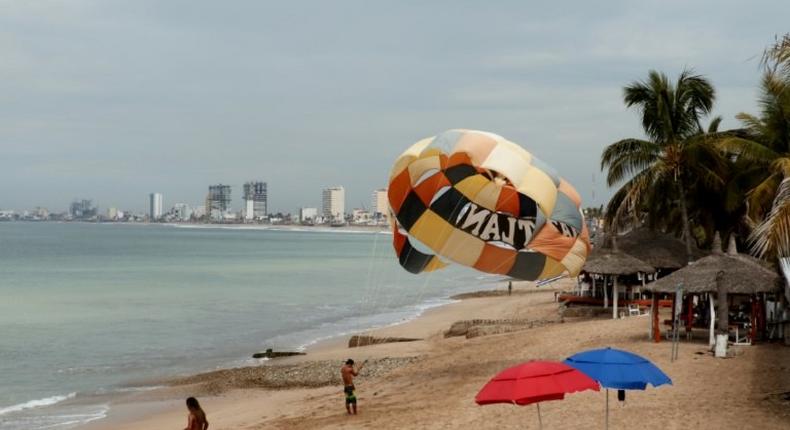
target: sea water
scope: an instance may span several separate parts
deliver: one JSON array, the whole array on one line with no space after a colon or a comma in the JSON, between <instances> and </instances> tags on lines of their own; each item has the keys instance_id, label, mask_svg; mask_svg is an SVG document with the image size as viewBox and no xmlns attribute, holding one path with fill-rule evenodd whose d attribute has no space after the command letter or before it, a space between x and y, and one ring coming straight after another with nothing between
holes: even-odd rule
<instances>
[{"instance_id":1,"label":"sea water","mask_svg":"<svg viewBox=\"0 0 790 430\"><path fill-rule=\"evenodd\" d=\"M71 223L0 223L0 430L66 429L106 416L108 406L101 395L127 390L144 390L161 378L224 367L256 364L250 354L269 347L288 350L300 349L322 339L409 320L428 308L446 303L450 295L491 285L499 279L456 267L417 276L407 273L398 264L391 246L391 236L383 232L324 229L293 230L270 228Z\"/></svg>"}]
</instances>

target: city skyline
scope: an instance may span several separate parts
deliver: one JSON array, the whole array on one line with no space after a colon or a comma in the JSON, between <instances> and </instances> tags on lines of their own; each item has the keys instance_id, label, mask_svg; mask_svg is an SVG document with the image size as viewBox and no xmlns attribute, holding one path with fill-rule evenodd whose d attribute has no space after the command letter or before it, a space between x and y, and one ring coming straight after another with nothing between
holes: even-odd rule
<instances>
[{"instance_id":1,"label":"city skyline","mask_svg":"<svg viewBox=\"0 0 790 430\"><path fill-rule=\"evenodd\" d=\"M776 11L756 21L718 3L682 3L685 14L679 18L664 1L633 5L625 1L608 8L584 2L535 8L521 1L498 4L470 3L451 8L438 4L372 4L353 2L298 4L273 4L239 1L232 8L220 3L82 1L56 3L6 2L0 20L0 37L7 42L0 63L0 208L66 208L74 198L87 197L104 206L145 211L147 193L157 189L170 201L199 202L205 198L204 185L221 182L241 185L251 177L267 177L272 212L286 212L303 205L321 206L315 191L328 184L385 183L394 159L414 142L452 128L482 129L500 134L544 160L579 190L585 206L599 206L611 195L600 172L598 155L605 146L622 138L643 136L635 115L622 104L622 85L644 77L651 68L676 76L687 65L711 79L718 91L713 113L723 117L721 129L738 127L737 112L757 112L755 89L758 82L759 54L775 35L785 32L790 4L775 4ZM352 188L346 197L352 207L371 200L367 189ZM436 27L432 20L447 13L455 24ZM481 22L497 23L486 32L469 32Z\"/></svg>"}]
</instances>

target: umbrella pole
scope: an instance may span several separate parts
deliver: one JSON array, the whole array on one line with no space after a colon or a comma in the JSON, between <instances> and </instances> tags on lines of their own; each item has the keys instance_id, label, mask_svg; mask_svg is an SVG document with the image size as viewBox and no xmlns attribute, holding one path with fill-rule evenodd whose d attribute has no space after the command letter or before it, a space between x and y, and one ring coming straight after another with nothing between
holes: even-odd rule
<instances>
[{"instance_id":1,"label":"umbrella pole","mask_svg":"<svg viewBox=\"0 0 790 430\"><path fill-rule=\"evenodd\" d=\"M607 387L606 392L606 415L605 428L608 430L609 426L609 390Z\"/></svg>"},{"instance_id":2,"label":"umbrella pole","mask_svg":"<svg viewBox=\"0 0 790 430\"><path fill-rule=\"evenodd\" d=\"M542 429L542 422L540 410L539 403L536 403L537 410L538 414L539 424L539 429L543 430Z\"/></svg>"}]
</instances>

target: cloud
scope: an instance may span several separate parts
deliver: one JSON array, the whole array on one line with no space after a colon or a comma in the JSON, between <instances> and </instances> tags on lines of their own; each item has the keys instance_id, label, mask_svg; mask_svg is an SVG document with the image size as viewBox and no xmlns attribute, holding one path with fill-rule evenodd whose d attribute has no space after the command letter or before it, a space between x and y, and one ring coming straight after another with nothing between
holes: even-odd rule
<instances>
[{"instance_id":1,"label":"cloud","mask_svg":"<svg viewBox=\"0 0 790 430\"><path fill-rule=\"evenodd\" d=\"M725 115L724 127L736 127L735 112L755 110L754 92L760 75L754 57L785 27L790 5L753 6L746 15L740 6L719 2L608 2L546 3L538 5L521 2L404 2L387 4L359 1L270 3L266 2L118 1L24 2L0 1L0 207L64 209L72 197L91 197L103 207L109 204L140 210L149 191L163 191L167 202L200 203L210 182L233 183L238 206L241 183L252 178L269 181L273 210L292 211L300 205L318 205L322 186L344 184L350 208L368 200L371 190L384 185L392 160L415 140L455 127L488 129L517 141L551 164L590 197L590 178L598 173L598 157L603 146L623 137L642 135L636 116L621 104L621 86L657 68L674 76L686 65L712 78L720 97L716 112ZM599 181L596 200L609 196Z\"/></svg>"}]
</instances>

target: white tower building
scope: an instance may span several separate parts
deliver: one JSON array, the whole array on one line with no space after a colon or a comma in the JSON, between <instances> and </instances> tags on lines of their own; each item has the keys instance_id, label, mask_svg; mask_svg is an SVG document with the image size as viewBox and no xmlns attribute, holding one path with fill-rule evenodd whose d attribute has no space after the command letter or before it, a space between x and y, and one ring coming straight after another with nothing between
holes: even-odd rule
<instances>
[{"instance_id":1,"label":"white tower building","mask_svg":"<svg viewBox=\"0 0 790 430\"><path fill-rule=\"evenodd\" d=\"M151 193L149 196L149 217L151 221L157 220L162 217L163 213L163 195L160 193Z\"/></svg>"},{"instance_id":2,"label":"white tower building","mask_svg":"<svg viewBox=\"0 0 790 430\"><path fill-rule=\"evenodd\" d=\"M329 221L343 221L345 216L345 189L341 186L327 188L323 190L322 201L323 202L322 213L325 219Z\"/></svg>"}]
</instances>

